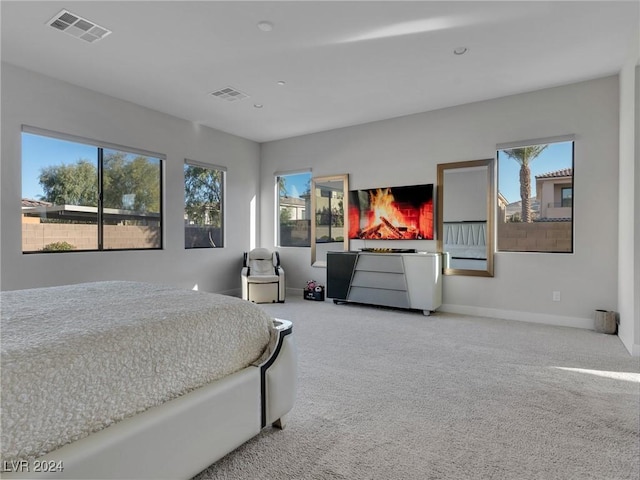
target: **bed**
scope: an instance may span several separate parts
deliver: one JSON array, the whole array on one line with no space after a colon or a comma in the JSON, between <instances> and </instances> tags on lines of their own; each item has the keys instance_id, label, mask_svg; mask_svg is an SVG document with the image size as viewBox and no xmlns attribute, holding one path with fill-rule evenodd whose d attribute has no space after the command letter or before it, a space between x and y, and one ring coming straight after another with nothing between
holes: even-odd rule
<instances>
[{"instance_id":1,"label":"bed","mask_svg":"<svg viewBox=\"0 0 640 480\"><path fill-rule=\"evenodd\" d=\"M291 321L270 318L260 307L238 298L138 282L95 282L75 285L1 292L2 478L190 478L260 432L267 425L284 428L285 417L294 405L296 386L296 353Z\"/></svg>"},{"instance_id":2,"label":"bed","mask_svg":"<svg viewBox=\"0 0 640 480\"><path fill-rule=\"evenodd\" d=\"M486 237L487 221L460 221L458 222L443 222L443 251L447 253L445 260L445 268L460 269L477 269L481 270L487 268L487 246Z\"/></svg>"}]
</instances>

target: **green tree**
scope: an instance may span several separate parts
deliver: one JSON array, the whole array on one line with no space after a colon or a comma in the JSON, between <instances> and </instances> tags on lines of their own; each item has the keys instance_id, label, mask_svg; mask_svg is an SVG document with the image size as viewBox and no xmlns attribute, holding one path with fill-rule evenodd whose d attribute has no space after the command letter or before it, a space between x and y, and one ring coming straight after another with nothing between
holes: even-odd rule
<instances>
[{"instance_id":1,"label":"green tree","mask_svg":"<svg viewBox=\"0 0 640 480\"><path fill-rule=\"evenodd\" d=\"M520 181L521 211L521 222L531 223L532 219L531 212L531 175L530 165L549 145L535 145L525 147L503 150L506 155L520 164L519 181Z\"/></svg>"},{"instance_id":2,"label":"green tree","mask_svg":"<svg viewBox=\"0 0 640 480\"><path fill-rule=\"evenodd\" d=\"M185 165L184 176L185 174L185 211L190 221L198 225L208 225L221 226L221 213L223 178L223 172L219 170L199 167L191 165Z\"/></svg>"},{"instance_id":3,"label":"green tree","mask_svg":"<svg viewBox=\"0 0 640 480\"><path fill-rule=\"evenodd\" d=\"M311 179L309 179L306 183L305 187L305 191L300 195L301 198L310 197L311 193Z\"/></svg>"},{"instance_id":4,"label":"green tree","mask_svg":"<svg viewBox=\"0 0 640 480\"><path fill-rule=\"evenodd\" d=\"M278 176L278 185L279 197L283 197L287 196L287 193L286 178L282 176Z\"/></svg>"},{"instance_id":5,"label":"green tree","mask_svg":"<svg viewBox=\"0 0 640 480\"><path fill-rule=\"evenodd\" d=\"M44 194L40 199L58 205L71 205L96 206L98 201L97 169L95 164L85 159L79 159L76 164L64 164L54 165L42 168L39 177L39 182L42 187Z\"/></svg>"},{"instance_id":6,"label":"green tree","mask_svg":"<svg viewBox=\"0 0 640 480\"><path fill-rule=\"evenodd\" d=\"M291 213L290 209L285 207L281 207L280 209L280 213L279 218L280 225L288 225L291 221Z\"/></svg>"},{"instance_id":7,"label":"green tree","mask_svg":"<svg viewBox=\"0 0 640 480\"><path fill-rule=\"evenodd\" d=\"M103 191L104 207L117 209L132 210L139 212L160 212L160 170L156 160L139 155L130 160L125 152L105 151L103 162Z\"/></svg>"},{"instance_id":8,"label":"green tree","mask_svg":"<svg viewBox=\"0 0 640 480\"><path fill-rule=\"evenodd\" d=\"M133 210L140 212L160 212L160 170L157 161L140 155L130 160L125 152L109 152L104 155L103 166L103 200L105 208ZM74 164L62 164L45 167L40 171L39 182L45 194L40 199L59 205L65 204L69 205L98 206L98 182L97 165L85 159L80 159Z\"/></svg>"}]
</instances>

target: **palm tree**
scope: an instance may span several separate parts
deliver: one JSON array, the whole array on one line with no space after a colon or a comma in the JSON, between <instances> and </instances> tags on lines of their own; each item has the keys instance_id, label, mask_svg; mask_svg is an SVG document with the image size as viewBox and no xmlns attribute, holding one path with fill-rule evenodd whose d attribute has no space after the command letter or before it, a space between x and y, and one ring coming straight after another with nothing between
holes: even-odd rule
<instances>
[{"instance_id":1,"label":"palm tree","mask_svg":"<svg viewBox=\"0 0 640 480\"><path fill-rule=\"evenodd\" d=\"M520 164L519 181L520 179L520 192L522 208L521 219L522 222L531 223L531 204L530 200L531 196L531 173L529 165L549 146L547 145L534 145L506 150L502 150L507 156Z\"/></svg>"}]
</instances>

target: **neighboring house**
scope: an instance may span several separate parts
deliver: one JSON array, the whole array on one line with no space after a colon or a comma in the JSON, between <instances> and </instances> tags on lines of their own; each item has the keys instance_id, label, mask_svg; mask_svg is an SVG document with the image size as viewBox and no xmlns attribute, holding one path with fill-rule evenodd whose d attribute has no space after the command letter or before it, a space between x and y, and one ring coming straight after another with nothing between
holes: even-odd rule
<instances>
[{"instance_id":1,"label":"neighboring house","mask_svg":"<svg viewBox=\"0 0 640 480\"><path fill-rule=\"evenodd\" d=\"M536 175L536 190L537 194L536 198L539 203L539 220L567 220L572 218L573 194L573 172L572 168L568 168L538 175Z\"/></svg>"},{"instance_id":2,"label":"neighboring house","mask_svg":"<svg viewBox=\"0 0 640 480\"><path fill-rule=\"evenodd\" d=\"M58 205L48 202L39 201L30 199L22 199L22 215L23 219L22 223L41 223L41 219L50 219L61 220L65 223L71 223L75 222L86 223L94 223L98 212L98 208L93 206L73 205ZM132 210L109 208L104 208L105 223L113 225L125 225L132 222L138 224L157 226L159 223L159 214L156 212L140 212Z\"/></svg>"},{"instance_id":3,"label":"neighboring house","mask_svg":"<svg viewBox=\"0 0 640 480\"><path fill-rule=\"evenodd\" d=\"M22 219L22 223L33 223L35 224L40 223L40 215L39 211L44 208L50 207L54 204L47 202L31 199L22 198L21 203ZM35 212L39 212L36 215Z\"/></svg>"},{"instance_id":4,"label":"neighboring house","mask_svg":"<svg viewBox=\"0 0 640 480\"><path fill-rule=\"evenodd\" d=\"M507 222L506 221L507 216L506 211L508 205L508 201L504 196L502 193L498 192L497 196L498 198L498 210L497 221L503 223Z\"/></svg>"},{"instance_id":5,"label":"neighboring house","mask_svg":"<svg viewBox=\"0 0 640 480\"><path fill-rule=\"evenodd\" d=\"M304 199L295 197L284 196L280 198L280 206L281 210L286 210L290 212L290 220L301 220L306 219L306 203Z\"/></svg>"},{"instance_id":6,"label":"neighboring house","mask_svg":"<svg viewBox=\"0 0 640 480\"><path fill-rule=\"evenodd\" d=\"M568 168L536 175L536 196L530 199L532 217L533 221L548 221L571 220L572 216L573 184L573 170ZM515 215L519 218L522 210L522 204L521 200L509 203L507 199L500 193L498 193L498 221L507 222Z\"/></svg>"}]
</instances>

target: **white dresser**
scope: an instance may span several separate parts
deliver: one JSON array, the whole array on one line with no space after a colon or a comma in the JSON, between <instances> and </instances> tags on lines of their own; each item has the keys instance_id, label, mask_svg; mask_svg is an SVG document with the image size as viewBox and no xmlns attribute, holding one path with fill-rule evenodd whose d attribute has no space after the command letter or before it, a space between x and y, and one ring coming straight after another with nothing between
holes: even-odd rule
<instances>
[{"instance_id":1,"label":"white dresser","mask_svg":"<svg viewBox=\"0 0 640 480\"><path fill-rule=\"evenodd\" d=\"M407 253L339 252L328 252L327 257L327 296L337 302L355 302L394 307L423 310L424 314L428 315L439 307L442 301L442 275L441 254L428 252Z\"/></svg>"}]
</instances>

